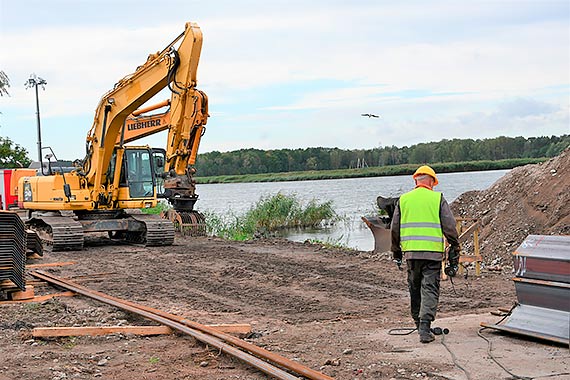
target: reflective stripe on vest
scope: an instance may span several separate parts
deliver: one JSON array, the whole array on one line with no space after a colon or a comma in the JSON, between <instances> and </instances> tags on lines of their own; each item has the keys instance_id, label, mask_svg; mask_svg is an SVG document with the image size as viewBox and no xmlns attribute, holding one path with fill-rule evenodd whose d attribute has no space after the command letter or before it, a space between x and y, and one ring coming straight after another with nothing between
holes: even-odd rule
<instances>
[{"instance_id":1,"label":"reflective stripe on vest","mask_svg":"<svg viewBox=\"0 0 570 380\"><path fill-rule=\"evenodd\" d=\"M442 194L422 187L418 187L400 197L400 210L401 214L400 227L400 238L402 251L419 251L444 252L444 240L439 213Z\"/></svg>"}]
</instances>

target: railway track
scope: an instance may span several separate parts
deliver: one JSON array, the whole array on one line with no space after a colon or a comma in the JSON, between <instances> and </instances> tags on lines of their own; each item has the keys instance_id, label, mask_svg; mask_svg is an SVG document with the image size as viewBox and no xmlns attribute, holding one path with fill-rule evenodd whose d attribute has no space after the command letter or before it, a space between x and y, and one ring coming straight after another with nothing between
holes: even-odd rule
<instances>
[{"instance_id":1,"label":"railway track","mask_svg":"<svg viewBox=\"0 0 570 380\"><path fill-rule=\"evenodd\" d=\"M334 380L333 378L296 362L225 333L220 332L212 328L184 318L129 301L107 295L103 293L89 289L73 282L41 271L36 271L29 273L33 276L54 285L65 288L79 294L142 316L189 335L202 342L217 348L221 351L233 356L250 365L268 375L281 380L301 380L297 375L312 380Z\"/></svg>"}]
</instances>

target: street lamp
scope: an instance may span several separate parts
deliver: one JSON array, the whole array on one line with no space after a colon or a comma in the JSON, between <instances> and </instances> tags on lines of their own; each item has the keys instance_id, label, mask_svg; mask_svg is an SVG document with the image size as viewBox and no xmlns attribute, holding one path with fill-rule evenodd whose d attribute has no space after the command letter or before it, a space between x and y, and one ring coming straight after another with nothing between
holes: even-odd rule
<instances>
[{"instance_id":1,"label":"street lamp","mask_svg":"<svg viewBox=\"0 0 570 380\"><path fill-rule=\"evenodd\" d=\"M42 151L41 140L40 114L39 105L38 87L41 86L44 91L47 84L47 80L46 82L43 78L38 77L32 73L30 77L25 83L26 90L30 88L35 87L36 100L37 120L37 127L38 143L37 141L38 149L38 158L40 163L40 167L43 175Z\"/></svg>"}]
</instances>

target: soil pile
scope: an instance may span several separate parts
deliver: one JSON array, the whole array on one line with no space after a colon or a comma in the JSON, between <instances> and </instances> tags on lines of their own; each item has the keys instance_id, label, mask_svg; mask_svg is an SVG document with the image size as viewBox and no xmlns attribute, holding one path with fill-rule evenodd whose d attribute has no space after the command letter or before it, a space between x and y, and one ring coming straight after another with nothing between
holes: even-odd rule
<instances>
[{"instance_id":1,"label":"soil pile","mask_svg":"<svg viewBox=\"0 0 570 380\"><path fill-rule=\"evenodd\" d=\"M452 203L451 207L456 218L477 218L481 223L480 237L481 253L486 264L512 266L512 254L528 235L565 235L570 233L570 147L558 156L543 163L523 166L513 169L489 188L482 191L472 191L464 193ZM464 250L472 250L472 246L465 244Z\"/></svg>"}]
</instances>

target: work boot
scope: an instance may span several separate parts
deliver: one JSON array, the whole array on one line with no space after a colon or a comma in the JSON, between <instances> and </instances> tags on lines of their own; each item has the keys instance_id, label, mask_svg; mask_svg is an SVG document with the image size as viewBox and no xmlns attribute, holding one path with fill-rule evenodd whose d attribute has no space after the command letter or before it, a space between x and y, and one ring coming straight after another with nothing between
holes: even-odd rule
<instances>
[{"instance_id":1,"label":"work boot","mask_svg":"<svg viewBox=\"0 0 570 380\"><path fill-rule=\"evenodd\" d=\"M421 320L419 324L419 328L418 330L420 338L420 342L423 343L429 343L435 340L435 338L430 329L431 322L429 321Z\"/></svg>"},{"instance_id":2,"label":"work boot","mask_svg":"<svg viewBox=\"0 0 570 380\"><path fill-rule=\"evenodd\" d=\"M414 322L416 329L420 329L419 328L420 321L418 319L414 319Z\"/></svg>"}]
</instances>

